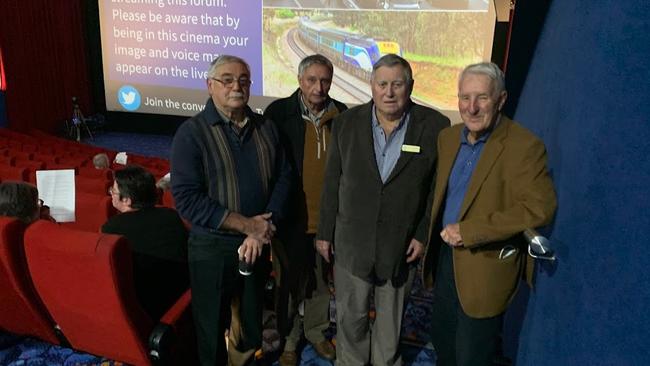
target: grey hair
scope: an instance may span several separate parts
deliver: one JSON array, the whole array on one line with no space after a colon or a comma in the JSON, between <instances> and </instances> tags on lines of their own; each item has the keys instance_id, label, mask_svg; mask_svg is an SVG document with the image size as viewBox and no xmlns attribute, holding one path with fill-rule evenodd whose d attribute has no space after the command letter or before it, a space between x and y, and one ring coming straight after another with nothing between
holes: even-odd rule
<instances>
[{"instance_id":1,"label":"grey hair","mask_svg":"<svg viewBox=\"0 0 650 366\"><path fill-rule=\"evenodd\" d=\"M394 54L386 54L379 59L373 66L371 76L371 80L375 78L376 70L383 66L387 67L402 66L404 73L404 77L406 82L411 83L413 80L412 70L408 61L398 55Z\"/></svg>"},{"instance_id":2,"label":"grey hair","mask_svg":"<svg viewBox=\"0 0 650 366\"><path fill-rule=\"evenodd\" d=\"M98 169L106 169L110 167L110 161L108 155L105 153L98 153L92 159L94 167Z\"/></svg>"},{"instance_id":3,"label":"grey hair","mask_svg":"<svg viewBox=\"0 0 650 366\"><path fill-rule=\"evenodd\" d=\"M332 62L326 57L320 54L316 54L305 57L301 61L298 68L298 76L300 79L303 75L305 70L311 66L315 64L322 65L328 68L330 74L333 74L334 70Z\"/></svg>"},{"instance_id":4,"label":"grey hair","mask_svg":"<svg viewBox=\"0 0 650 366\"><path fill-rule=\"evenodd\" d=\"M27 224L35 221L38 217L40 212L38 204L38 191L36 187L28 183L24 182L5 181L0 184L0 216L14 217Z\"/></svg>"},{"instance_id":5,"label":"grey hair","mask_svg":"<svg viewBox=\"0 0 650 366\"><path fill-rule=\"evenodd\" d=\"M483 63L478 63L467 66L461 73L459 77L459 87L464 78L468 74L473 74L484 75L491 79L493 83L493 91L496 96L506 91L505 84L505 77L503 72L495 63L489 62L481 62Z\"/></svg>"},{"instance_id":6,"label":"grey hair","mask_svg":"<svg viewBox=\"0 0 650 366\"><path fill-rule=\"evenodd\" d=\"M237 56L229 55L220 55L212 61L208 70L208 78L215 76L217 69L221 66L225 64L232 63L238 63L244 65L249 75L251 74L250 67L247 62L243 59Z\"/></svg>"}]
</instances>

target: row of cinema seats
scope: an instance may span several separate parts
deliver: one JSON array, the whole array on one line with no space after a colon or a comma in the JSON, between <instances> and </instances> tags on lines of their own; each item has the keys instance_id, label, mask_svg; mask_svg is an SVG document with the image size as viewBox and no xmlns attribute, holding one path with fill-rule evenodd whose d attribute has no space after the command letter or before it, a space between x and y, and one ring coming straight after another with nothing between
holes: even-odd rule
<instances>
[{"instance_id":1,"label":"row of cinema seats","mask_svg":"<svg viewBox=\"0 0 650 366\"><path fill-rule=\"evenodd\" d=\"M0 310L0 328L11 333L36 337L45 341L133 365L167 364L174 365L196 364L196 344L190 309L191 294L189 289L160 319L150 319L137 302L132 276L132 265L129 244L122 236L77 231L43 220L35 222L26 228L22 222L12 218L0 217Z\"/></svg>"},{"instance_id":2,"label":"row of cinema seats","mask_svg":"<svg viewBox=\"0 0 650 366\"><path fill-rule=\"evenodd\" d=\"M123 165L113 163L110 169L96 169L92 164L92 159L95 154L106 153L111 161L115 158L116 152L51 136L37 130L32 131L29 135L0 127L0 182L4 180L25 181L35 184L36 178L36 171L42 169L75 169L75 203L76 221L63 224L77 230L97 232L110 216L116 213L111 203L111 199L107 192L112 183L114 170L122 169ZM145 157L133 154L129 154L127 163L140 165L153 173L157 180L169 171L169 164L167 160L156 158ZM161 204L171 208L175 207L170 191L161 192Z\"/></svg>"},{"instance_id":3,"label":"row of cinema seats","mask_svg":"<svg viewBox=\"0 0 650 366\"><path fill-rule=\"evenodd\" d=\"M106 153L110 161L114 160L117 152L81 143L60 138L50 135L38 130L32 130L28 133L23 133L0 127L0 164L17 167L24 167L33 172L38 169L75 169L77 174L86 174L90 177L94 177L91 171L92 165L92 157L99 153ZM169 161L161 158L143 156L129 153L127 163L140 165L153 173L157 180L169 172ZM121 165L113 163L112 169L121 169ZM30 175L28 181L32 181L34 175ZM83 167L88 168L85 172L81 171Z\"/></svg>"}]
</instances>

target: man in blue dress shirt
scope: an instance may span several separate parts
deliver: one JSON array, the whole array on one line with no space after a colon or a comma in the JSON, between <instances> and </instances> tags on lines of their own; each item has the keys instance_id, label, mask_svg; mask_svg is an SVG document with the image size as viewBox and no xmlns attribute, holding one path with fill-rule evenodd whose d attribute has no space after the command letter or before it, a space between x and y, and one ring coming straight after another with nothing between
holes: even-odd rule
<instances>
[{"instance_id":1,"label":"man in blue dress shirt","mask_svg":"<svg viewBox=\"0 0 650 366\"><path fill-rule=\"evenodd\" d=\"M326 261L334 260L337 320L337 365L400 365L402 361L398 348L404 300L414 266L423 253L429 224L428 215L437 158L436 143L438 132L449 125L449 120L437 111L414 103L410 98L414 83L411 67L407 61L395 54L387 54L374 64L371 79L372 101L350 109L334 119L325 172L316 247ZM375 321L371 324L368 315L373 294L376 313Z\"/></svg>"},{"instance_id":2,"label":"man in blue dress shirt","mask_svg":"<svg viewBox=\"0 0 650 366\"><path fill-rule=\"evenodd\" d=\"M426 284L431 285L435 269L432 341L437 353L437 364L441 366L458 365L484 366L491 365L497 349L497 343L503 314L516 292L521 277L525 275L530 283L534 263L526 254L526 245L521 234L525 229L538 227L549 223L555 211L556 202L552 182L546 171L546 155L543 143L529 131L500 113L507 97L503 72L494 63L481 63L468 66L460 75L458 98L459 110L463 123L441 131L438 141L438 167L432 206L430 227L432 232L425 256L424 275Z\"/></svg>"}]
</instances>

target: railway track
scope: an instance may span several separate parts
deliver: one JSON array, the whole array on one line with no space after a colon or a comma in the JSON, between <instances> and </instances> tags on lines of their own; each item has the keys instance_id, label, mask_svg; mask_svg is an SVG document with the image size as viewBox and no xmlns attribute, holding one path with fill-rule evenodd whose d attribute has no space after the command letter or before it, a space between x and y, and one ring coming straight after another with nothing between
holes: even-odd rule
<instances>
[{"instance_id":1,"label":"railway track","mask_svg":"<svg viewBox=\"0 0 650 366\"><path fill-rule=\"evenodd\" d=\"M365 103L372 98L371 94L357 86L361 81L355 78L351 81L341 76L337 73L335 73L333 79L333 83L345 90L348 93L359 101L359 103ZM287 42L291 50L301 59L309 55L296 40L297 34L297 29L291 29L287 35ZM364 79L363 83L365 86L366 82ZM358 83L355 85L355 80Z\"/></svg>"}]
</instances>

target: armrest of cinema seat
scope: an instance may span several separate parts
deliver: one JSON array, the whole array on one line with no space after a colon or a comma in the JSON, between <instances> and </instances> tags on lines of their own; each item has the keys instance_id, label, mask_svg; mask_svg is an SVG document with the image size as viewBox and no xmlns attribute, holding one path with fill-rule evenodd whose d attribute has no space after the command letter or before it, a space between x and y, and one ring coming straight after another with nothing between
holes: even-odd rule
<instances>
[{"instance_id":1,"label":"armrest of cinema seat","mask_svg":"<svg viewBox=\"0 0 650 366\"><path fill-rule=\"evenodd\" d=\"M169 309L162 317L152 331L149 337L149 342L148 346L150 359L156 364L161 363L166 364L170 364L168 360L175 357L170 354L184 349L193 348L192 345L180 345L179 342L187 342L194 338L193 333L194 331L191 310L191 290L187 289L181 296Z\"/></svg>"}]
</instances>

